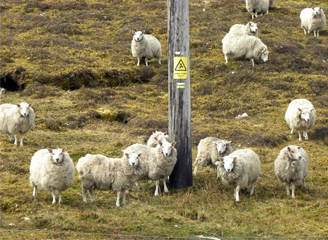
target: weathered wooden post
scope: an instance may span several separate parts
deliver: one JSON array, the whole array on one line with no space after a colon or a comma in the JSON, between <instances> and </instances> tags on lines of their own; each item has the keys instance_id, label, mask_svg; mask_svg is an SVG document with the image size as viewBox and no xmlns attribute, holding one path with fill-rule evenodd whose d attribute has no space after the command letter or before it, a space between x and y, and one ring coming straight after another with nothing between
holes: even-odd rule
<instances>
[{"instance_id":1,"label":"weathered wooden post","mask_svg":"<svg viewBox=\"0 0 328 240\"><path fill-rule=\"evenodd\" d=\"M170 177L170 187L174 189L180 189L192 186L192 157L191 134L191 109L190 92L189 47L189 8L188 0L168 0L168 70L169 105L169 135L171 141L177 141L176 146L178 153L178 161Z\"/></svg>"}]
</instances>

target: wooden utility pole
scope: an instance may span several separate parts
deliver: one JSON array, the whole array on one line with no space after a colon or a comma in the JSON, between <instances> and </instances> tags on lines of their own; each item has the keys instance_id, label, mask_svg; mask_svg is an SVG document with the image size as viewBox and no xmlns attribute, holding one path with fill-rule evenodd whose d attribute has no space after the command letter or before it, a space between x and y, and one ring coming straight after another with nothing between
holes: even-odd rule
<instances>
[{"instance_id":1,"label":"wooden utility pole","mask_svg":"<svg viewBox=\"0 0 328 240\"><path fill-rule=\"evenodd\" d=\"M168 78L169 100L169 135L171 141L176 141L176 146L178 153L178 161L170 177L170 187L174 189L180 189L192 186L192 157L191 134L191 110L190 91L189 46L189 5L188 0L168 0L168 54Z\"/></svg>"}]
</instances>

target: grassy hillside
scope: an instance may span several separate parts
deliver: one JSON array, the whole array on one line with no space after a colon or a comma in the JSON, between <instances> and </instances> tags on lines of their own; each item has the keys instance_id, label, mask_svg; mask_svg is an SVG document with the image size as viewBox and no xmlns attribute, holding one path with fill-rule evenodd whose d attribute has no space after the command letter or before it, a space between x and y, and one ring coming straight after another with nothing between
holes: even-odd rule
<instances>
[{"instance_id":1,"label":"grassy hillside","mask_svg":"<svg viewBox=\"0 0 328 240\"><path fill-rule=\"evenodd\" d=\"M115 208L116 193L112 191L95 191L96 203L83 204L78 175L72 188L63 193L63 205L52 206L50 194L39 190L37 200L32 199L32 189L29 185L29 165L31 157L38 149L66 147L75 164L79 158L88 153L120 158L123 149L134 143L145 143L154 130L166 131L168 126L167 59L167 2L163 0L89 0L73 1L2 0L0 4L1 26L0 50L1 86L11 91L0 97L1 103L18 103L22 101L31 102L36 113L35 128L26 135L23 148L15 146L4 134L0 134L0 229L2 239L37 239L54 238L77 239L100 239L104 238L141 239L145 236L168 237L195 237L199 235L222 238L242 237L285 237L298 239L300 235L310 239L328 236L328 154L328 30L320 32L320 38L314 38L313 33L305 35L300 26L299 13L304 7L321 6L328 13L328 1L309 1L277 0L270 13L255 20L259 23L259 36L271 51L268 63L257 62L253 69L249 60L237 59L224 64L221 40L233 24L251 22L251 15L246 12L243 0L190 0L190 57L193 161L197 154L197 144L203 137L214 136L231 140L234 149L251 148L259 155L261 162L261 174L252 197L245 191L241 193L241 203L236 204L231 189L217 181L215 169L201 167L192 187L182 190L173 190L159 197L154 197L155 184L150 181L141 181L142 191L135 189L127 196L127 204L121 208ZM273 170L273 163L282 148L288 145L300 145L308 152L310 162L307 188L297 187L295 200L287 196L284 184L278 182ZM290 101L297 98L308 98L317 109L317 123L309 132L309 141L298 142L298 135L292 135L284 119L284 114ZM144 65L137 67L130 50L132 30L143 30L156 36L161 42L164 55L160 66L156 60L151 60L148 68ZM235 118L245 112L248 118Z\"/></svg>"}]
</instances>

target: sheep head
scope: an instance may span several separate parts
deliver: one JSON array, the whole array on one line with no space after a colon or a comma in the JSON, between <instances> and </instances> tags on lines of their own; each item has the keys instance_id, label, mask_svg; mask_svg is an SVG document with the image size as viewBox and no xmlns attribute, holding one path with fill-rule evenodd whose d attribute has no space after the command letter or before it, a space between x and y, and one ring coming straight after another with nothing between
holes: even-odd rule
<instances>
[{"instance_id":1,"label":"sheep head","mask_svg":"<svg viewBox=\"0 0 328 240\"><path fill-rule=\"evenodd\" d=\"M300 113L300 115L299 115L301 120L303 120L307 123L311 122L310 121L311 113L314 109L310 109L310 110L306 108L300 109L302 108L298 108L298 109Z\"/></svg>"},{"instance_id":2,"label":"sheep head","mask_svg":"<svg viewBox=\"0 0 328 240\"><path fill-rule=\"evenodd\" d=\"M133 31L134 34L133 39L137 42L139 42L143 40L143 33L145 32L141 31L135 31L137 32Z\"/></svg>"},{"instance_id":3,"label":"sheep head","mask_svg":"<svg viewBox=\"0 0 328 240\"><path fill-rule=\"evenodd\" d=\"M294 165L297 161L301 160L302 157L300 153L299 149L301 149L301 147L289 146L287 148L288 164L286 168L286 170L287 170L293 166L291 165Z\"/></svg>"},{"instance_id":4,"label":"sheep head","mask_svg":"<svg viewBox=\"0 0 328 240\"><path fill-rule=\"evenodd\" d=\"M174 142L170 143L166 141L159 141L159 144L161 148L163 155L166 157L170 156L171 153L176 143L177 142Z\"/></svg>"},{"instance_id":5,"label":"sheep head","mask_svg":"<svg viewBox=\"0 0 328 240\"><path fill-rule=\"evenodd\" d=\"M237 157L234 157L227 156L223 157L223 165L226 172L230 172L233 171L234 167L235 167L235 163L237 159Z\"/></svg>"},{"instance_id":6,"label":"sheep head","mask_svg":"<svg viewBox=\"0 0 328 240\"><path fill-rule=\"evenodd\" d=\"M217 142L213 142L216 146L217 152L221 155L225 152L228 146L229 144L230 146L231 141L221 141Z\"/></svg>"},{"instance_id":7,"label":"sheep head","mask_svg":"<svg viewBox=\"0 0 328 240\"><path fill-rule=\"evenodd\" d=\"M51 153L51 156L53 163L62 163L64 159L63 151L64 152L66 151L66 147L65 147L61 149L60 148L58 149L48 149L49 153Z\"/></svg>"},{"instance_id":8,"label":"sheep head","mask_svg":"<svg viewBox=\"0 0 328 240\"><path fill-rule=\"evenodd\" d=\"M29 115L30 109L31 104L25 103L27 102L23 102L19 104L17 104L17 105L19 109L20 115L23 117L27 117Z\"/></svg>"},{"instance_id":9,"label":"sheep head","mask_svg":"<svg viewBox=\"0 0 328 240\"><path fill-rule=\"evenodd\" d=\"M129 164L133 167L138 166L139 164L140 159L139 158L141 155L141 153L137 154L138 153L124 153L124 155L128 158Z\"/></svg>"}]
</instances>

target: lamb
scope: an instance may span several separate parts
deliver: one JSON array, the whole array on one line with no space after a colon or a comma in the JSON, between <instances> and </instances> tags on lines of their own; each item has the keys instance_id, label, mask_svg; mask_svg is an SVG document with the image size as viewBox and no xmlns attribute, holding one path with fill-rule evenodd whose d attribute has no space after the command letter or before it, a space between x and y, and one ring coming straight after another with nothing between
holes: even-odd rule
<instances>
[{"instance_id":1,"label":"lamb","mask_svg":"<svg viewBox=\"0 0 328 240\"><path fill-rule=\"evenodd\" d=\"M158 58L159 60L159 64L161 64L162 51L161 50L161 45L157 38L153 36L148 34L144 34L144 31L133 31L134 34L131 45L132 55L133 57L137 58L137 65L138 67L140 63L140 59L144 58L146 66L148 66L148 61L152 59L153 58Z\"/></svg>"},{"instance_id":2,"label":"lamb","mask_svg":"<svg viewBox=\"0 0 328 240\"><path fill-rule=\"evenodd\" d=\"M254 36L250 36L240 35L236 33L227 33L222 40L223 45L222 46L223 53L225 58L226 64L228 63L228 55L234 58L239 58L243 57L246 59L250 59L253 67L254 67L254 59L259 60L257 59L262 59L263 63L268 61L268 56L269 52L266 45L258 38Z\"/></svg>"},{"instance_id":3,"label":"lamb","mask_svg":"<svg viewBox=\"0 0 328 240\"><path fill-rule=\"evenodd\" d=\"M229 31L229 33L239 33L241 35L245 35L258 37L258 23L257 23L250 22L245 25L241 24L236 24L231 27Z\"/></svg>"},{"instance_id":4,"label":"lamb","mask_svg":"<svg viewBox=\"0 0 328 240\"><path fill-rule=\"evenodd\" d=\"M269 0L246 0L246 10L252 15L252 19L254 19L254 15L256 18L258 14L263 14L269 13L269 9L270 3L269 5Z\"/></svg>"},{"instance_id":5,"label":"lamb","mask_svg":"<svg viewBox=\"0 0 328 240\"><path fill-rule=\"evenodd\" d=\"M306 151L301 147L293 145L291 145L282 149L274 163L274 167L275 173L279 181L286 183L287 195L290 195L290 186L292 190L292 197L295 198L295 186L300 185L302 182L304 187L306 187L305 183L305 179L308 173L308 169L309 161Z\"/></svg>"},{"instance_id":6,"label":"lamb","mask_svg":"<svg viewBox=\"0 0 328 240\"><path fill-rule=\"evenodd\" d=\"M251 188L250 195L253 195L254 191L254 186L257 181L259 177L261 165L260 167L260 161L258 156L253 150L249 149L241 149L233 152L227 156L223 156L223 161L218 161L214 164L217 166L218 175L220 176L223 183L234 187L234 195L236 199L236 203L240 201L239 196L239 192L241 188L247 188L248 185L251 184Z\"/></svg>"},{"instance_id":7,"label":"lamb","mask_svg":"<svg viewBox=\"0 0 328 240\"><path fill-rule=\"evenodd\" d=\"M20 132L20 146L23 146L23 135L27 133L35 126L34 124L35 114L33 109L30 104L23 102L19 104L4 104L0 105L0 131L8 135L11 142L14 135L14 144L17 145L17 136Z\"/></svg>"},{"instance_id":8,"label":"lamb","mask_svg":"<svg viewBox=\"0 0 328 240\"><path fill-rule=\"evenodd\" d=\"M201 139L198 145L197 149L198 151L196 159L194 163L195 167L193 173L194 176L198 175L197 174L198 166L201 165L204 167L208 166L215 167L215 162L223 159L222 158L222 157L228 155L233 152L233 149L231 145L231 141L224 140L214 137L206 137L208 138Z\"/></svg>"},{"instance_id":9,"label":"lamb","mask_svg":"<svg viewBox=\"0 0 328 240\"><path fill-rule=\"evenodd\" d=\"M134 153L141 154L141 158L142 164L140 167L138 180L145 179L150 179L155 180L156 186L154 195L157 196L159 195L159 180L162 179L164 187L164 193L170 193L167 187L166 182L167 177L171 174L175 165L177 161L177 150L174 148L175 142L171 143L164 141L159 141L160 146L155 148L140 144L134 144L123 150L128 153Z\"/></svg>"},{"instance_id":10,"label":"lamb","mask_svg":"<svg viewBox=\"0 0 328 240\"><path fill-rule=\"evenodd\" d=\"M168 136L167 132L155 131L150 137L147 142L147 146L151 147L155 147L159 146L159 141L167 141L169 140L169 136Z\"/></svg>"},{"instance_id":11,"label":"lamb","mask_svg":"<svg viewBox=\"0 0 328 240\"><path fill-rule=\"evenodd\" d=\"M58 203L62 205L62 192L69 188L73 185L75 172L74 167L72 160L69 155L66 151L66 147L61 149L46 149L38 150L33 156L31 160L30 167L30 185L34 188L33 193L33 197L36 197L36 191L38 187L46 191L50 192L53 198L52 204L55 205L56 201L55 191L58 190L59 196Z\"/></svg>"},{"instance_id":12,"label":"lamb","mask_svg":"<svg viewBox=\"0 0 328 240\"><path fill-rule=\"evenodd\" d=\"M285 116L285 120L290 128L291 129L291 133L292 135L294 131L298 131L299 135L299 141L302 141L302 134L303 132L304 139L308 141L308 136L307 131L312 128L315 124L316 116L316 111L313 105L309 100L305 99L294 99L289 105L286 111Z\"/></svg>"},{"instance_id":13,"label":"lamb","mask_svg":"<svg viewBox=\"0 0 328 240\"><path fill-rule=\"evenodd\" d=\"M88 191L92 201L95 202L96 200L93 193L95 189L103 190L107 190L112 189L117 192L116 206L120 208L120 195L122 191L123 194L122 204L126 204L126 190L130 189L136 181L138 177L139 160L140 154L129 154L125 152L124 153L122 158L109 158L100 154L96 155L87 154L86 156L79 159L76 168L79 174L79 178L81 179L82 192L83 198L83 202L87 202L86 193Z\"/></svg>"},{"instance_id":14,"label":"lamb","mask_svg":"<svg viewBox=\"0 0 328 240\"><path fill-rule=\"evenodd\" d=\"M300 16L301 22L301 26L304 31L305 35L307 30L309 34L312 30L314 33L314 37L319 37L319 31L322 31L326 26L326 18L321 6L316 8L306 8L301 11Z\"/></svg>"}]
</instances>

